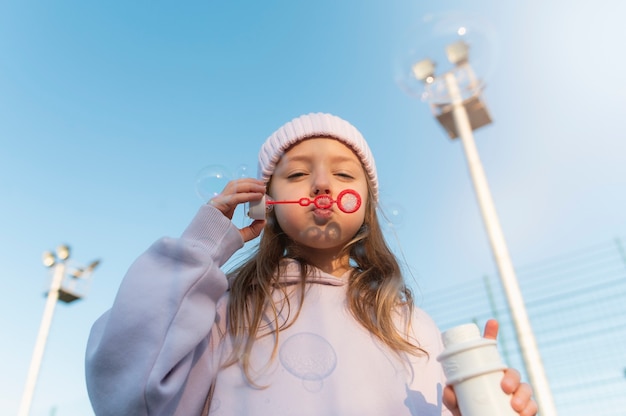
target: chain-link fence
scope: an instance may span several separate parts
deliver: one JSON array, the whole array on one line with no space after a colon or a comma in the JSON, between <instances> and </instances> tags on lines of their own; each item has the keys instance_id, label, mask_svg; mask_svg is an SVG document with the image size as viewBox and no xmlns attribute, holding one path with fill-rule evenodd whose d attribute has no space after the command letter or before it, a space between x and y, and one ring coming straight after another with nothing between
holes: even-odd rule
<instances>
[{"instance_id":1,"label":"chain-link fence","mask_svg":"<svg viewBox=\"0 0 626 416\"><path fill-rule=\"evenodd\" d=\"M581 415L626 416L626 256L621 241L617 239L582 250L568 253L516 268L518 279L559 415L575 416ZM499 347L503 357L509 365L520 370L527 380L505 296L497 276L487 276L432 293L423 293L419 305L430 313L442 330L461 324L473 321L482 326L488 318L497 318L500 323Z\"/></svg>"}]
</instances>

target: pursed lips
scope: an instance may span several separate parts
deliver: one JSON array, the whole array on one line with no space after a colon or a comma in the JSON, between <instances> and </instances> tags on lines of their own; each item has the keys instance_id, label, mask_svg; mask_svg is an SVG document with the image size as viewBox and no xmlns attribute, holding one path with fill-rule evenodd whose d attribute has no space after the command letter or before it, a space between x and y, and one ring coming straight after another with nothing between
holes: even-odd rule
<instances>
[{"instance_id":1,"label":"pursed lips","mask_svg":"<svg viewBox=\"0 0 626 416\"><path fill-rule=\"evenodd\" d=\"M315 216L316 217L322 219L327 219L331 217L333 213L333 209L323 208L316 208L312 210Z\"/></svg>"}]
</instances>

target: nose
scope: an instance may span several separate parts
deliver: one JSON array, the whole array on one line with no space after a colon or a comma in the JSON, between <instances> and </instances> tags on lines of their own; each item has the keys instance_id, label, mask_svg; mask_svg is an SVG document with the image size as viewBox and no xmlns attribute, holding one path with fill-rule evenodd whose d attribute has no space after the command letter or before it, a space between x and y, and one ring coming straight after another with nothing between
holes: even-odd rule
<instances>
[{"instance_id":1,"label":"nose","mask_svg":"<svg viewBox=\"0 0 626 416\"><path fill-rule=\"evenodd\" d=\"M315 188L314 193L315 196L323 194L331 194L330 189L323 189L323 190Z\"/></svg>"},{"instance_id":2,"label":"nose","mask_svg":"<svg viewBox=\"0 0 626 416\"><path fill-rule=\"evenodd\" d=\"M312 185L312 191L314 196L322 194L331 194L331 190L330 181L327 174L323 173L318 173L314 175L314 179Z\"/></svg>"}]
</instances>

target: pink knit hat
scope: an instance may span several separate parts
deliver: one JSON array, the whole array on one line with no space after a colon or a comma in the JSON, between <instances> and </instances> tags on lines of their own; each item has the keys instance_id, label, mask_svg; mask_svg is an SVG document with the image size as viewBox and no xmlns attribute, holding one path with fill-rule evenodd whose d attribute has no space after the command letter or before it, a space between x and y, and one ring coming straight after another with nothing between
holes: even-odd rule
<instances>
[{"instance_id":1,"label":"pink knit hat","mask_svg":"<svg viewBox=\"0 0 626 416\"><path fill-rule=\"evenodd\" d=\"M263 181L268 182L273 173L277 163L288 148L305 139L315 137L328 137L336 139L350 147L360 159L371 182L372 188L372 196L373 201L378 201L378 183L374 158L367 143L359 131L348 122L334 115L322 113L311 113L296 118L285 124L272 134L263 144L259 153L259 160L258 175Z\"/></svg>"}]
</instances>

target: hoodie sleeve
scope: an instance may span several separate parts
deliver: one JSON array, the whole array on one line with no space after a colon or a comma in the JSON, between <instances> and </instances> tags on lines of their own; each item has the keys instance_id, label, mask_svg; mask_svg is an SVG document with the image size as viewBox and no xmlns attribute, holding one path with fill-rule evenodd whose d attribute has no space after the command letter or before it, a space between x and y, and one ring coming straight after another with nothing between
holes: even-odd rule
<instances>
[{"instance_id":1,"label":"hoodie sleeve","mask_svg":"<svg viewBox=\"0 0 626 416\"><path fill-rule=\"evenodd\" d=\"M416 414L427 414L447 416L452 416L451 412L443 403L443 391L446 385L446 379L443 368L437 358L444 350L440 331L433 319L423 310L416 306L413 312L410 333L413 340L429 354L412 360L414 378L409 387L410 391L420 393L411 395L418 400L413 403L417 410Z\"/></svg>"},{"instance_id":2,"label":"hoodie sleeve","mask_svg":"<svg viewBox=\"0 0 626 416\"><path fill-rule=\"evenodd\" d=\"M238 230L229 219L212 206L204 205L179 239L163 238L155 243L133 263L122 282L112 308L103 314L93 325L88 342L86 356L86 381L91 402L96 415L151 415L200 414L218 364L214 353L217 340L211 334L214 322L219 319L216 308L217 302L227 290L227 280L220 267L244 244Z\"/></svg>"}]
</instances>

